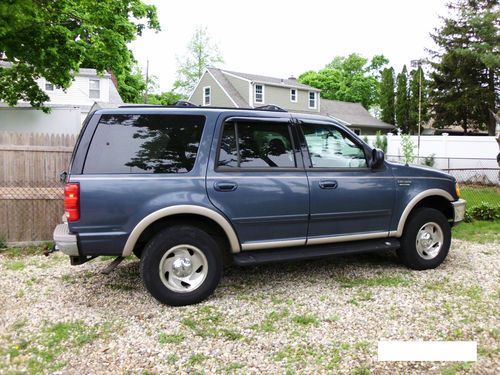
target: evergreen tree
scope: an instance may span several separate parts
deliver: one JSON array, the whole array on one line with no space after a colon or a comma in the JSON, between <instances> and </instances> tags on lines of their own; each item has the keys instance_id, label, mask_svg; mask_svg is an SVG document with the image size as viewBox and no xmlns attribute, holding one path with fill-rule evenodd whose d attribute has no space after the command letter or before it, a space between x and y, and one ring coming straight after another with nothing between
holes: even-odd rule
<instances>
[{"instance_id":1,"label":"evergreen tree","mask_svg":"<svg viewBox=\"0 0 500 375\"><path fill-rule=\"evenodd\" d=\"M438 52L430 52L435 60L432 65L434 70L431 74L431 97L436 126L443 127L455 124L462 126L466 134L469 129L487 129L490 135L494 135L495 127L495 121L492 112L497 112L499 107L500 89L499 79L500 61L500 11L499 0L457 0L447 5L453 16L443 19L443 26L430 35L439 48Z\"/></svg>"},{"instance_id":2,"label":"evergreen tree","mask_svg":"<svg viewBox=\"0 0 500 375\"><path fill-rule=\"evenodd\" d=\"M394 69L391 67L383 70L381 74L380 95L381 120L387 123L391 124L395 124L395 90L394 73Z\"/></svg>"},{"instance_id":3,"label":"evergreen tree","mask_svg":"<svg viewBox=\"0 0 500 375\"><path fill-rule=\"evenodd\" d=\"M395 114L396 122L397 126L404 134L408 134L411 130L409 126L409 111L408 88L408 83L407 70L406 65L402 68L402 72L398 74L397 79L396 105Z\"/></svg>"}]
</instances>

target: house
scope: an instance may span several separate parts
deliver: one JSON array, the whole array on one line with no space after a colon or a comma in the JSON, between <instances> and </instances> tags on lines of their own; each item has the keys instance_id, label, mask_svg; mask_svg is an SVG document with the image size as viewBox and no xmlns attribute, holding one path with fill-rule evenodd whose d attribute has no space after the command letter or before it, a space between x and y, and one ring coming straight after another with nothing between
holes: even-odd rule
<instances>
[{"instance_id":1,"label":"house","mask_svg":"<svg viewBox=\"0 0 500 375\"><path fill-rule=\"evenodd\" d=\"M40 133L54 133L77 134L81 130L81 125L94 103L109 104L116 104L123 103L110 74L97 75L95 69L82 68L75 77L70 87L65 91L43 78L37 80L39 87L50 97L50 101L44 104L52 110L47 114L31 107L30 103L21 101L14 107L10 107L5 103L0 103L0 131L7 131L25 133L33 132ZM0 62L0 67L8 68L9 63Z\"/></svg>"},{"instance_id":2,"label":"house","mask_svg":"<svg viewBox=\"0 0 500 375\"><path fill-rule=\"evenodd\" d=\"M337 120L342 124L348 127L357 134L368 135L374 135L378 131L385 133L395 131L395 126L384 122L374 117L359 103L355 103L322 99L320 112L322 115L330 117Z\"/></svg>"},{"instance_id":3,"label":"house","mask_svg":"<svg viewBox=\"0 0 500 375\"><path fill-rule=\"evenodd\" d=\"M359 134L374 134L379 130L386 133L395 129L393 125L387 124L375 118L359 103L351 103L321 99L320 94L321 90L298 82L296 78L292 77L284 79L252 74L236 72L210 67L206 70L189 98L190 102L203 106L214 106L244 108L253 108L268 105L275 105L290 111L324 115L335 119L347 126Z\"/></svg>"}]
</instances>

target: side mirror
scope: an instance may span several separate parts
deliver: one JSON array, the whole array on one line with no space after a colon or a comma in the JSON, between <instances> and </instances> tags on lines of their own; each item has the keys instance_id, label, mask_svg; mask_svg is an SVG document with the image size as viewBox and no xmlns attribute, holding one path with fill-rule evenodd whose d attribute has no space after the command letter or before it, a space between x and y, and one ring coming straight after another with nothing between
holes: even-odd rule
<instances>
[{"instance_id":1,"label":"side mirror","mask_svg":"<svg viewBox=\"0 0 500 375\"><path fill-rule=\"evenodd\" d=\"M373 149L372 152L372 156L370 162L370 168L375 169L379 168L383 164L385 156L383 151L379 149Z\"/></svg>"}]
</instances>

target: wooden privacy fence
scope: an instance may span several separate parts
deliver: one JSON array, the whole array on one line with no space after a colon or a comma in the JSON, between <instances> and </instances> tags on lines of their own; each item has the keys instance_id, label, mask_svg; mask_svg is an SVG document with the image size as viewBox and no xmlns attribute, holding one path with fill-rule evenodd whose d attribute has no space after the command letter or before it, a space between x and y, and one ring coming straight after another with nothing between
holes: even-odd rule
<instances>
[{"instance_id":1,"label":"wooden privacy fence","mask_svg":"<svg viewBox=\"0 0 500 375\"><path fill-rule=\"evenodd\" d=\"M76 139L76 135L52 134L15 133L0 132L0 237L4 237L9 242L51 240L53 230L56 224L60 222L63 211L63 186L59 180L59 174L68 168L71 155Z\"/></svg>"}]
</instances>

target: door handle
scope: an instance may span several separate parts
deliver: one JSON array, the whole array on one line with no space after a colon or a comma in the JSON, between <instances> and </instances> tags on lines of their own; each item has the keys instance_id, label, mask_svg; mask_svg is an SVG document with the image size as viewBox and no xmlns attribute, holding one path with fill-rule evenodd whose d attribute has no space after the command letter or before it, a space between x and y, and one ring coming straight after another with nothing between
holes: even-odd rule
<instances>
[{"instance_id":1,"label":"door handle","mask_svg":"<svg viewBox=\"0 0 500 375\"><path fill-rule=\"evenodd\" d=\"M228 192L236 190L238 186L237 183L228 181L221 181L219 182L215 182L214 185L214 189L217 191L224 192Z\"/></svg>"},{"instance_id":2,"label":"door handle","mask_svg":"<svg viewBox=\"0 0 500 375\"><path fill-rule=\"evenodd\" d=\"M336 189L338 185L337 181L335 180L320 180L319 183L319 187L322 189Z\"/></svg>"}]
</instances>

